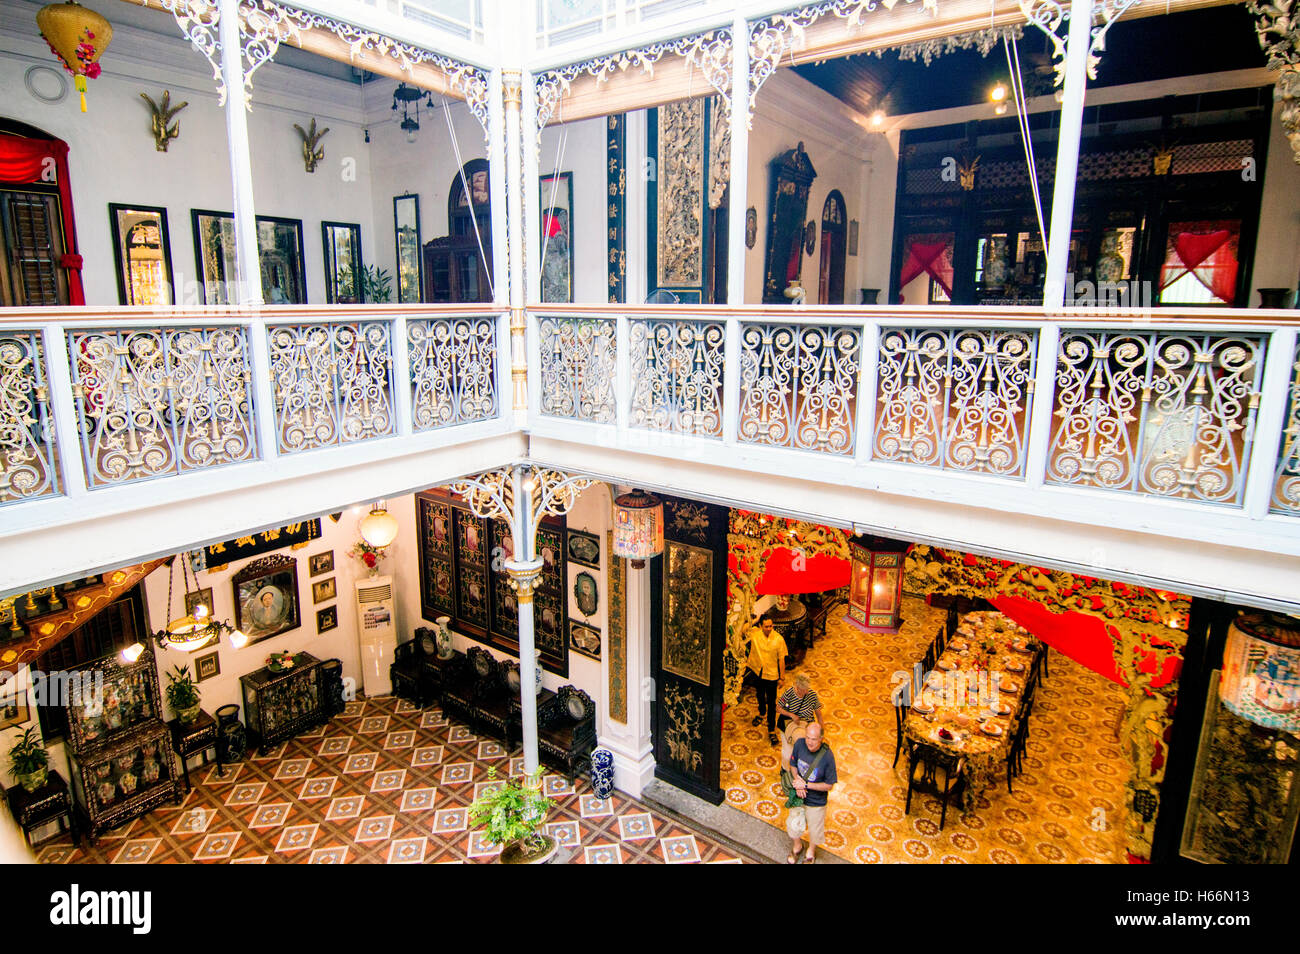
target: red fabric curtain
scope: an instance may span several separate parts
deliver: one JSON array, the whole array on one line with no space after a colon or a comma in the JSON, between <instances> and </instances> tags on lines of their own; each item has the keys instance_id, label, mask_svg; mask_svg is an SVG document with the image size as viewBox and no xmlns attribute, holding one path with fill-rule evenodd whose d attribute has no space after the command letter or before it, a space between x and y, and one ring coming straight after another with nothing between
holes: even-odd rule
<instances>
[{"instance_id":1,"label":"red fabric curtain","mask_svg":"<svg viewBox=\"0 0 1300 954\"><path fill-rule=\"evenodd\" d=\"M67 272L70 304L84 305L85 301L81 275L83 261L78 251L73 203L67 159L68 147L62 140L26 138L0 132L0 182L10 185L49 184L51 160L59 193L65 248L60 264Z\"/></svg>"},{"instance_id":2,"label":"red fabric curtain","mask_svg":"<svg viewBox=\"0 0 1300 954\"><path fill-rule=\"evenodd\" d=\"M1227 304L1232 304L1236 295L1238 269L1237 252L1239 222L1214 222L1174 223L1170 226L1165 263L1162 268L1160 287L1162 291L1176 281L1190 273L1217 298Z\"/></svg>"},{"instance_id":3,"label":"red fabric curtain","mask_svg":"<svg viewBox=\"0 0 1300 954\"><path fill-rule=\"evenodd\" d=\"M951 253L954 237L950 234L938 235L917 235L907 238L899 280L900 291L924 272L931 276L943 289L946 295L952 296L953 267Z\"/></svg>"}]
</instances>

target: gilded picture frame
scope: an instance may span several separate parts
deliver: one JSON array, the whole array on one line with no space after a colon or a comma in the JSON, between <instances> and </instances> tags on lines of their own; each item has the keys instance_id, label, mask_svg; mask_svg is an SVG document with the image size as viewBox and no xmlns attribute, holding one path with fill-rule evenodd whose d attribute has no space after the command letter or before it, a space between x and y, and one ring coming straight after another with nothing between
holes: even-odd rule
<instances>
[{"instance_id":1,"label":"gilded picture frame","mask_svg":"<svg viewBox=\"0 0 1300 954\"><path fill-rule=\"evenodd\" d=\"M249 637L249 645L301 626L296 560L283 555L271 555L253 561L232 577L237 627Z\"/></svg>"}]
</instances>

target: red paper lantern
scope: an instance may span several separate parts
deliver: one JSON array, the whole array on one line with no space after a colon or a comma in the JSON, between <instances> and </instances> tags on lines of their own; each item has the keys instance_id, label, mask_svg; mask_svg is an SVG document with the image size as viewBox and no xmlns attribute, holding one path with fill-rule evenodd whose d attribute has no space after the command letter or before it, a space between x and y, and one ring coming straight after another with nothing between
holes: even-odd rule
<instances>
[{"instance_id":1,"label":"red paper lantern","mask_svg":"<svg viewBox=\"0 0 1300 954\"><path fill-rule=\"evenodd\" d=\"M81 112L87 112L85 96L87 78L97 78L101 71L98 61L110 43L113 31L110 23L101 15L71 0L65 3L47 5L37 12L36 19L39 30L66 70L75 76L75 85L80 94Z\"/></svg>"}]
</instances>

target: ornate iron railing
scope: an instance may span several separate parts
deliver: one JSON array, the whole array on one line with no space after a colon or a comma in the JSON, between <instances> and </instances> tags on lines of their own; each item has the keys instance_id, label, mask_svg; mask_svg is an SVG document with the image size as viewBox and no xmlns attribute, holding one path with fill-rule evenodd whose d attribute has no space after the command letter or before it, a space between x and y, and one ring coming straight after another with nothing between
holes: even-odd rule
<instances>
[{"instance_id":1,"label":"ornate iron railing","mask_svg":"<svg viewBox=\"0 0 1300 954\"><path fill-rule=\"evenodd\" d=\"M408 319L406 325L411 383L412 424L415 432L494 418L499 414L496 375L497 348L495 319L488 317L459 317L440 319Z\"/></svg>"},{"instance_id":2,"label":"ornate iron railing","mask_svg":"<svg viewBox=\"0 0 1300 954\"><path fill-rule=\"evenodd\" d=\"M663 318L634 320L630 323L631 390L630 425L634 427L717 438L723 434L722 400L725 323L720 321Z\"/></svg>"},{"instance_id":3,"label":"ornate iron railing","mask_svg":"<svg viewBox=\"0 0 1300 954\"><path fill-rule=\"evenodd\" d=\"M250 375L248 341L245 329L236 325L201 327L75 330L67 333L70 374L87 485L91 488L177 474L253 459L258 455L249 389Z\"/></svg>"},{"instance_id":4,"label":"ornate iron railing","mask_svg":"<svg viewBox=\"0 0 1300 954\"><path fill-rule=\"evenodd\" d=\"M53 423L50 415L44 353L40 332L26 329L0 330L0 504L60 493L58 466Z\"/></svg>"},{"instance_id":5,"label":"ornate iron railing","mask_svg":"<svg viewBox=\"0 0 1300 954\"><path fill-rule=\"evenodd\" d=\"M942 328L882 328L877 359L877 403L872 455L879 459L1013 477L1023 476L1035 375L1036 329L985 330Z\"/></svg>"},{"instance_id":6,"label":"ornate iron railing","mask_svg":"<svg viewBox=\"0 0 1300 954\"><path fill-rule=\"evenodd\" d=\"M1290 370L1285 413L1270 508L1273 512L1300 516L1300 344L1297 344Z\"/></svg>"},{"instance_id":7,"label":"ornate iron railing","mask_svg":"<svg viewBox=\"0 0 1300 954\"><path fill-rule=\"evenodd\" d=\"M1263 373L1264 339L1261 335L1171 331L1090 330L1062 331L1056 366L1055 424L1047 462L1046 481L1235 505L1241 504L1253 441Z\"/></svg>"},{"instance_id":8,"label":"ornate iron railing","mask_svg":"<svg viewBox=\"0 0 1300 954\"><path fill-rule=\"evenodd\" d=\"M279 452L292 453L395 434L393 399L393 360L390 323L383 321L328 322L273 326L268 330Z\"/></svg>"},{"instance_id":9,"label":"ornate iron railing","mask_svg":"<svg viewBox=\"0 0 1300 954\"><path fill-rule=\"evenodd\" d=\"M615 419L616 323L613 318L579 318L544 316L539 321L540 342L541 414L600 423L613 423Z\"/></svg>"}]
</instances>

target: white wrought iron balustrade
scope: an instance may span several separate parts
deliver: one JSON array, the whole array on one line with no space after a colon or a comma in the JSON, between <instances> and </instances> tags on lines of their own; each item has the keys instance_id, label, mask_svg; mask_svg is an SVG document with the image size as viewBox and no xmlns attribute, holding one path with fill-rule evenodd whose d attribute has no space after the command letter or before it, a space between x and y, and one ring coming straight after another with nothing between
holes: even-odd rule
<instances>
[{"instance_id":1,"label":"white wrought iron balustrade","mask_svg":"<svg viewBox=\"0 0 1300 954\"><path fill-rule=\"evenodd\" d=\"M858 382L862 348L862 328L829 325L744 323L740 335L740 400L738 433L739 441L850 456L855 449Z\"/></svg>"},{"instance_id":2,"label":"white wrought iron balustrade","mask_svg":"<svg viewBox=\"0 0 1300 954\"><path fill-rule=\"evenodd\" d=\"M1276 513L1300 515L1300 344L1297 345L1290 371L1286 413L1284 420L1270 509Z\"/></svg>"},{"instance_id":3,"label":"white wrought iron balustrade","mask_svg":"<svg viewBox=\"0 0 1300 954\"><path fill-rule=\"evenodd\" d=\"M1037 329L884 328L880 331L873 458L1009 477L1021 477L1024 473L1034 383Z\"/></svg>"},{"instance_id":4,"label":"white wrought iron balustrade","mask_svg":"<svg viewBox=\"0 0 1300 954\"><path fill-rule=\"evenodd\" d=\"M720 439L723 432L723 371L725 336L725 323L719 320L655 318L630 320L631 396L629 423L633 427Z\"/></svg>"},{"instance_id":5,"label":"white wrought iron balustrade","mask_svg":"<svg viewBox=\"0 0 1300 954\"><path fill-rule=\"evenodd\" d=\"M268 334L279 452L288 454L393 435L396 429L393 401L393 360L390 321L361 319L354 321L326 321L269 327Z\"/></svg>"},{"instance_id":6,"label":"white wrought iron balustrade","mask_svg":"<svg viewBox=\"0 0 1300 954\"><path fill-rule=\"evenodd\" d=\"M1055 423L1048 453L1046 479L1048 483L1086 486L1240 506L1254 438L1263 372L1264 340L1263 335L1206 332L1067 329L1061 333L1056 372Z\"/></svg>"},{"instance_id":7,"label":"white wrought iron balustrade","mask_svg":"<svg viewBox=\"0 0 1300 954\"><path fill-rule=\"evenodd\" d=\"M28 329L0 330L0 504L50 495L59 494L59 477L53 421L50 413L44 354L40 332Z\"/></svg>"},{"instance_id":8,"label":"white wrought iron balustrade","mask_svg":"<svg viewBox=\"0 0 1300 954\"><path fill-rule=\"evenodd\" d=\"M459 318L410 318L406 323L412 395L412 425L415 432L494 418L498 415L496 322L494 317L476 316Z\"/></svg>"},{"instance_id":9,"label":"white wrought iron balustrade","mask_svg":"<svg viewBox=\"0 0 1300 954\"><path fill-rule=\"evenodd\" d=\"M87 485L92 489L136 480L174 475L257 458L258 450L249 389L250 376L247 334L242 326L74 330L66 333L72 388Z\"/></svg>"},{"instance_id":10,"label":"white wrought iron balustrade","mask_svg":"<svg viewBox=\"0 0 1300 954\"><path fill-rule=\"evenodd\" d=\"M615 319L602 317L544 316L539 319L541 395L540 412L545 415L599 423L614 423L616 416L615 385L617 352Z\"/></svg>"}]
</instances>

